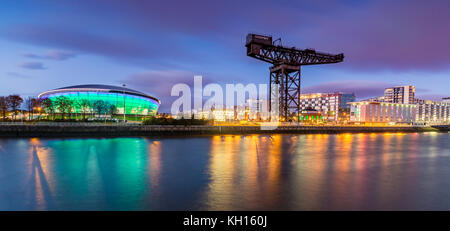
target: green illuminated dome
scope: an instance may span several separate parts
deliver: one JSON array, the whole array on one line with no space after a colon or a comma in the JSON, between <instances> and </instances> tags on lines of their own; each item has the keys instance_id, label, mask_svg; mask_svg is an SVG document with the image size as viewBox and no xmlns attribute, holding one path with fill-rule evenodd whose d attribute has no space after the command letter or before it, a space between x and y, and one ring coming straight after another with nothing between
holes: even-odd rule
<instances>
[{"instance_id":1,"label":"green illuminated dome","mask_svg":"<svg viewBox=\"0 0 450 231\"><path fill-rule=\"evenodd\" d=\"M52 101L56 101L58 97L64 96L72 102L73 102L73 113L83 113L79 102L87 102L90 106L99 101L102 101L110 105L115 105L118 114L123 114L125 104L125 113L132 115L156 115L158 109L160 105L160 100L141 92L127 88L107 85L92 85L79 85L60 88L44 92L38 95L38 98L42 100L47 99L51 99Z\"/></svg>"}]
</instances>

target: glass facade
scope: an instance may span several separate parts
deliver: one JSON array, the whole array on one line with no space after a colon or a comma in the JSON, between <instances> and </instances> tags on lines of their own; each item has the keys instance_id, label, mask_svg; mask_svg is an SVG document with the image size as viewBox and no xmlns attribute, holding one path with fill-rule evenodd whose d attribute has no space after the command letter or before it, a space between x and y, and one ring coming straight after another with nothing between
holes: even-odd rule
<instances>
[{"instance_id":1,"label":"glass facade","mask_svg":"<svg viewBox=\"0 0 450 231\"><path fill-rule=\"evenodd\" d=\"M125 104L125 113L132 115L156 115L160 102L151 98L125 93L114 92L100 91L85 91L87 92L79 91L66 91L62 92L47 93L39 98L44 99L49 98L55 101L57 97L63 96L74 102L72 112L75 113L82 113L83 108L79 105L81 101L88 100L89 104L87 111L90 112L93 110L92 106L96 101L100 100L106 103L115 105L117 110L117 114L123 114Z\"/></svg>"}]
</instances>

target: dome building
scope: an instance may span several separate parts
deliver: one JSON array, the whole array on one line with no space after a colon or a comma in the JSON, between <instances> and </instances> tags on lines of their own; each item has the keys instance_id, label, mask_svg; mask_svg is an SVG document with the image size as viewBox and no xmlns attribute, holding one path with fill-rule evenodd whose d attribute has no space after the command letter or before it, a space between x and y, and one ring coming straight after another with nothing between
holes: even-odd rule
<instances>
[{"instance_id":1,"label":"dome building","mask_svg":"<svg viewBox=\"0 0 450 231\"><path fill-rule=\"evenodd\" d=\"M57 98L63 96L75 103L72 108L72 113L82 113L82 108L79 102L84 102L91 106L90 110L93 110L92 105L100 100L110 105L115 105L117 115L125 113L131 115L138 115L147 116L156 115L158 109L161 103L159 99L138 91L127 88L107 85L96 85L92 84L90 85L79 85L60 88L44 92L38 95L38 98L42 100L49 99L55 102Z\"/></svg>"}]
</instances>

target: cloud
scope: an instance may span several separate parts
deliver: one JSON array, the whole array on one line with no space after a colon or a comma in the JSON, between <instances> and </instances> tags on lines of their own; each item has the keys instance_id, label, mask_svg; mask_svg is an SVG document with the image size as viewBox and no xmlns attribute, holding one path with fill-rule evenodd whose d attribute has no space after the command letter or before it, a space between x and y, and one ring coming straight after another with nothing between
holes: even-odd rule
<instances>
[{"instance_id":1,"label":"cloud","mask_svg":"<svg viewBox=\"0 0 450 231\"><path fill-rule=\"evenodd\" d=\"M18 66L22 68L35 70L39 70L46 69L43 65L43 63L39 62L21 62L23 63L19 63Z\"/></svg>"},{"instance_id":2,"label":"cloud","mask_svg":"<svg viewBox=\"0 0 450 231\"><path fill-rule=\"evenodd\" d=\"M31 53L24 53L20 55L24 56L22 57L33 58L42 58L44 57Z\"/></svg>"},{"instance_id":3,"label":"cloud","mask_svg":"<svg viewBox=\"0 0 450 231\"><path fill-rule=\"evenodd\" d=\"M189 84L193 82L193 74L185 71L175 70L153 70L139 73L128 76L123 82L136 88L144 90L147 92L150 92L159 96L170 96L170 93L172 86L178 83L184 83Z\"/></svg>"},{"instance_id":4,"label":"cloud","mask_svg":"<svg viewBox=\"0 0 450 231\"><path fill-rule=\"evenodd\" d=\"M46 58L56 60L64 60L75 57L76 56L73 52L61 50L50 50L43 56Z\"/></svg>"},{"instance_id":5,"label":"cloud","mask_svg":"<svg viewBox=\"0 0 450 231\"><path fill-rule=\"evenodd\" d=\"M356 98L365 98L377 96L380 96L384 94L384 89L394 85L390 83L371 81L351 80L346 80L342 81L331 82L310 86L306 87L302 89L302 93L323 93L334 92L355 93Z\"/></svg>"},{"instance_id":6,"label":"cloud","mask_svg":"<svg viewBox=\"0 0 450 231\"><path fill-rule=\"evenodd\" d=\"M147 47L132 39L121 37L119 35L111 36L106 36L82 30L78 30L67 27L63 28L55 26L49 26L30 24L19 24L2 33L6 37L14 40L21 41L38 45L58 47L98 54L115 57L145 57L152 51ZM75 55L64 51L50 51L42 57L62 60L63 59L72 57ZM41 56L32 54L28 54L29 57L36 58Z\"/></svg>"},{"instance_id":7,"label":"cloud","mask_svg":"<svg viewBox=\"0 0 450 231\"><path fill-rule=\"evenodd\" d=\"M391 0L349 2L323 1L286 1L281 3L277 1L210 1L206 0L194 1L169 1L133 3L113 0L108 3L108 11L119 19L132 27L156 33L159 37L175 31L195 36L214 43L218 46L242 47L243 37L249 32L271 34L276 38L281 37L287 45L302 48L312 47L318 50L333 53L344 53L346 57L340 67L351 69L434 69L444 69L450 67L450 32L447 28L450 20L450 5L447 1L433 0L428 1L412 0L389 1ZM85 12L96 12L105 5L96 2L91 4L80 4Z\"/></svg>"},{"instance_id":8,"label":"cloud","mask_svg":"<svg viewBox=\"0 0 450 231\"><path fill-rule=\"evenodd\" d=\"M450 47L448 43L450 39L450 31L448 27L450 6L449 2L436 0L426 1L411 0L405 1L396 1L380 0L382 1L367 2L359 6L341 6L331 9L325 6L321 8L325 11L323 16L315 15L314 26L318 28L307 35L312 39L306 39L307 43L324 50L344 52L345 57L342 67L374 70L379 69L395 69L399 70L412 69L445 69L450 67ZM325 12L334 11L329 14Z\"/></svg>"},{"instance_id":9,"label":"cloud","mask_svg":"<svg viewBox=\"0 0 450 231\"><path fill-rule=\"evenodd\" d=\"M449 95L437 94L420 94L422 95L417 95L414 97L421 99L425 99L429 100L440 101L445 97L449 97Z\"/></svg>"},{"instance_id":10,"label":"cloud","mask_svg":"<svg viewBox=\"0 0 450 231\"><path fill-rule=\"evenodd\" d=\"M60 61L65 60L72 58L73 58L77 55L73 52L64 50L50 50L45 53L46 54L40 55L39 55L31 53L27 53L21 54L25 57L31 58L42 59L56 60Z\"/></svg>"},{"instance_id":11,"label":"cloud","mask_svg":"<svg viewBox=\"0 0 450 231\"><path fill-rule=\"evenodd\" d=\"M203 56L202 62L209 61L228 64L236 61L236 57L245 57L243 43L247 32L270 34L276 38L281 37L286 45L301 48L311 47L321 51L345 54L344 62L337 65L338 68L371 70L388 69L404 70L409 69L447 69L450 64L450 31L447 24L450 20L450 4L446 1L433 0L427 1L412 0L348 1L281 1L211 1L207 0L191 1L176 1L172 0L153 2L142 1L136 2L113 0L107 2L91 0L78 5L64 1L50 4L60 12L64 12L64 16L52 21L39 18L23 17L22 23L11 23L1 34L9 39L40 45L90 53L124 59L142 59L149 63L195 63L198 56ZM206 46L212 49L201 50Z\"/></svg>"},{"instance_id":12,"label":"cloud","mask_svg":"<svg viewBox=\"0 0 450 231\"><path fill-rule=\"evenodd\" d=\"M160 110L161 111L169 112L172 102L177 98L170 96L172 87L176 84L180 83L184 83L192 86L193 78L193 74L185 71L175 70L152 70L131 75L126 78L121 82L125 83L129 86L134 89L140 90L146 93L156 97L161 100L162 104Z\"/></svg>"},{"instance_id":13,"label":"cloud","mask_svg":"<svg viewBox=\"0 0 450 231\"><path fill-rule=\"evenodd\" d=\"M25 78L29 78L29 76L21 74L22 73L12 72L6 72L7 75L12 77Z\"/></svg>"},{"instance_id":14,"label":"cloud","mask_svg":"<svg viewBox=\"0 0 450 231\"><path fill-rule=\"evenodd\" d=\"M173 86L177 84L187 84L191 89L191 94L192 98L194 89L193 86L194 75L201 75L185 71L177 70L151 70L131 75L124 79L121 83L125 83L129 86L134 89L140 90L156 97L162 101L161 110L164 111L170 111L170 108L173 101L179 97L171 96L171 91ZM206 77L202 75L202 87L212 82L211 78Z\"/></svg>"}]
</instances>

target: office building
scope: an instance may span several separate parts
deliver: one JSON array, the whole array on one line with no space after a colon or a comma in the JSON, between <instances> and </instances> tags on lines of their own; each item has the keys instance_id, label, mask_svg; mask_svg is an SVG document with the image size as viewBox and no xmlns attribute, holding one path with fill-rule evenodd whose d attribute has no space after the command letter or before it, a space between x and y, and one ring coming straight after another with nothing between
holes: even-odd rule
<instances>
[{"instance_id":1,"label":"office building","mask_svg":"<svg viewBox=\"0 0 450 231\"><path fill-rule=\"evenodd\" d=\"M413 86L407 85L409 86L398 86L390 88L386 88L384 92L384 97L383 102L392 103L408 104L412 104L414 102L415 92L415 87Z\"/></svg>"}]
</instances>

